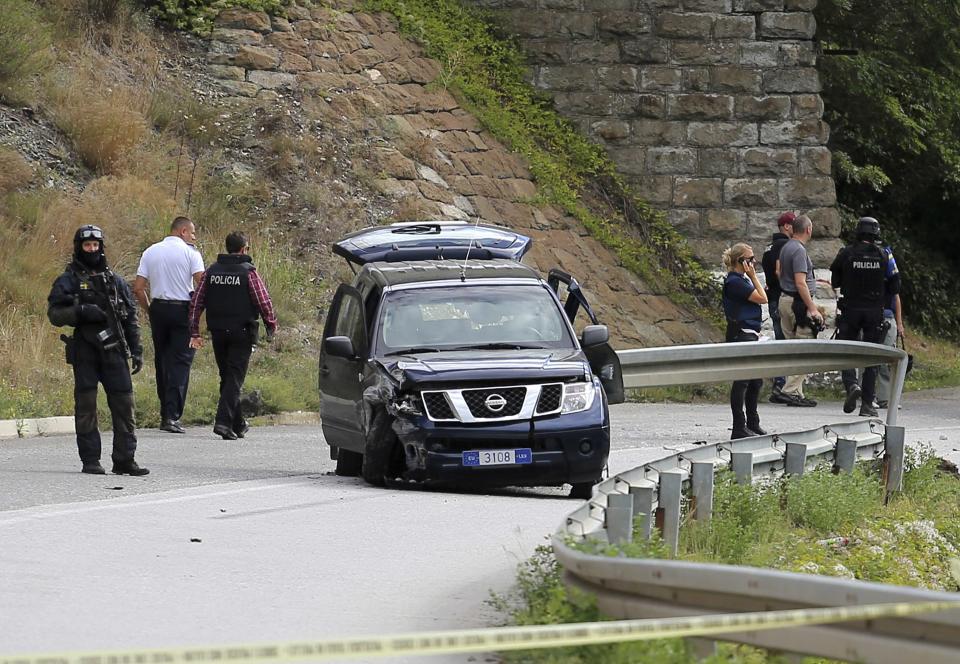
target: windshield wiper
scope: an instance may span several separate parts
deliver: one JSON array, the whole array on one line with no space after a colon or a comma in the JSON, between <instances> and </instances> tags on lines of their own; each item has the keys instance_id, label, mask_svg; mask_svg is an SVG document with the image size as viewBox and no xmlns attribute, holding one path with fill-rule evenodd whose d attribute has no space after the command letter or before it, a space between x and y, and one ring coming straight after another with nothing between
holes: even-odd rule
<instances>
[{"instance_id":1,"label":"windshield wiper","mask_svg":"<svg viewBox=\"0 0 960 664\"><path fill-rule=\"evenodd\" d=\"M410 354L417 353L436 352L440 352L440 349L429 347L413 347L384 353L384 356L388 356Z\"/></svg>"},{"instance_id":2,"label":"windshield wiper","mask_svg":"<svg viewBox=\"0 0 960 664\"><path fill-rule=\"evenodd\" d=\"M547 347L542 345L526 344L503 342L496 342L494 343L488 343L472 345L459 346L450 350L492 349L490 350L501 349L511 350L532 349L544 349Z\"/></svg>"}]
</instances>

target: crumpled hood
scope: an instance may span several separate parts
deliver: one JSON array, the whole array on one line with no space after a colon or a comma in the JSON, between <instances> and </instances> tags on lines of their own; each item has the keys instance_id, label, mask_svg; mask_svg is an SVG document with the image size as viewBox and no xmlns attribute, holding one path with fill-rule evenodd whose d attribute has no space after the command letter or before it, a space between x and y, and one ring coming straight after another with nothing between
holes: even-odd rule
<instances>
[{"instance_id":1,"label":"crumpled hood","mask_svg":"<svg viewBox=\"0 0 960 664\"><path fill-rule=\"evenodd\" d=\"M527 350L479 350L413 354L378 359L384 368L404 385L411 383L439 383L473 381L494 381L502 383L570 379L581 379L590 373L589 364L581 351L570 349L531 349Z\"/></svg>"}]
</instances>

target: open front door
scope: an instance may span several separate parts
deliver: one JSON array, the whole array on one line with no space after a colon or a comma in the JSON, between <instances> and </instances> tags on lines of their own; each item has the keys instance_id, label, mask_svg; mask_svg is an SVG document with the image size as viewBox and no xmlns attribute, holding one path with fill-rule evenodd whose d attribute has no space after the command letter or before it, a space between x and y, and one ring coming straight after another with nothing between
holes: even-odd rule
<instances>
[{"instance_id":1,"label":"open front door","mask_svg":"<svg viewBox=\"0 0 960 664\"><path fill-rule=\"evenodd\" d=\"M608 402L612 404L623 403L625 399L622 370L619 357L606 340L601 343L581 343L582 347L594 373L598 376L604 388ZM576 329L576 317L581 310L585 312L589 319L590 325L596 326L600 324L577 281L569 274L555 268L549 272L547 283L561 299L566 315ZM564 299L560 288L561 284L565 286L566 298ZM589 341L593 334L585 334L583 341Z\"/></svg>"},{"instance_id":2,"label":"open front door","mask_svg":"<svg viewBox=\"0 0 960 664\"><path fill-rule=\"evenodd\" d=\"M367 354L367 345L363 306L360 293L353 287L341 283L334 297L325 327L319 362L320 411L323 432L328 444L362 453L365 445L361 427L361 377ZM353 354L348 357L332 354L328 350L326 340L332 337L348 337L352 343Z\"/></svg>"},{"instance_id":3,"label":"open front door","mask_svg":"<svg viewBox=\"0 0 960 664\"><path fill-rule=\"evenodd\" d=\"M599 378L603 386L609 403L613 404L624 403L625 397L622 371L619 358L608 342L599 345L582 348L593 371Z\"/></svg>"}]
</instances>

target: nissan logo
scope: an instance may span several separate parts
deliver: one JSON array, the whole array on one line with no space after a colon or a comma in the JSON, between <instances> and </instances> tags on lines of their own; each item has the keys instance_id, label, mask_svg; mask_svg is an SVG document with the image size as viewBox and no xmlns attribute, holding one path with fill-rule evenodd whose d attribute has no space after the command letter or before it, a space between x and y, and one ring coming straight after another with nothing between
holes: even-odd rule
<instances>
[{"instance_id":1,"label":"nissan logo","mask_svg":"<svg viewBox=\"0 0 960 664\"><path fill-rule=\"evenodd\" d=\"M498 394L490 394L485 400L485 405L488 410L492 412L497 413L504 409L507 403L506 399L502 396Z\"/></svg>"}]
</instances>

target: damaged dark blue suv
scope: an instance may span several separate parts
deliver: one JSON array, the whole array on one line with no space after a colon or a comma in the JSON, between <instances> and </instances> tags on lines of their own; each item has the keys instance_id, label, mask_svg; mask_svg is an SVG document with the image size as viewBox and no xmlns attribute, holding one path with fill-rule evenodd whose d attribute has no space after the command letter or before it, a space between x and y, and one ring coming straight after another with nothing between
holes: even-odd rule
<instances>
[{"instance_id":1,"label":"damaged dark blue suv","mask_svg":"<svg viewBox=\"0 0 960 664\"><path fill-rule=\"evenodd\" d=\"M530 247L531 239L500 227L452 222L424 222L375 227L352 234L332 246L335 253L347 259L356 272L352 284L339 286L329 311L319 363L322 429L339 475L360 476L376 486L395 481L454 486L530 486L571 484L571 496L587 498L604 471L609 451L609 404L623 401L623 381L618 358L608 343L608 328L599 324L575 279L556 269L545 279L519 261ZM590 319L577 338L574 322L581 311Z\"/></svg>"}]
</instances>

